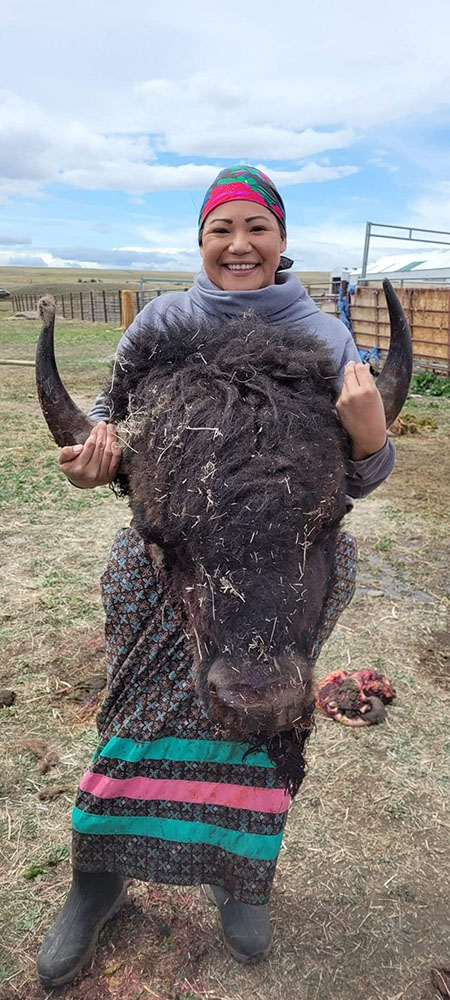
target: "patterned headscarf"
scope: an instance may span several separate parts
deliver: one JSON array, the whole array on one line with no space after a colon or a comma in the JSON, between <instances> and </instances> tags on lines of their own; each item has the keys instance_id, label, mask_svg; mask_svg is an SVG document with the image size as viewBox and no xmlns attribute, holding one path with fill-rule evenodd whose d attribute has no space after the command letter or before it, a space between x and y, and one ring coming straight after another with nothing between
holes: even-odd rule
<instances>
[{"instance_id":1,"label":"patterned headscarf","mask_svg":"<svg viewBox=\"0 0 450 1000\"><path fill-rule=\"evenodd\" d=\"M242 164L223 169L207 190L199 215L199 242L201 242L201 234L203 225L208 214L220 204L236 200L242 200L254 202L267 208L278 218L284 232L286 228L286 216L284 204L278 190L267 176L256 168Z\"/></svg>"}]
</instances>

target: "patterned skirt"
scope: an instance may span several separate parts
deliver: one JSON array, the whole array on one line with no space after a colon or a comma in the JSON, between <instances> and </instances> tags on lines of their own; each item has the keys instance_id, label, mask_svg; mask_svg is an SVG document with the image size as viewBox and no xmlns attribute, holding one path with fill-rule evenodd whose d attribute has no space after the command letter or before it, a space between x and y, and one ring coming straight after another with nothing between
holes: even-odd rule
<instances>
[{"instance_id":1,"label":"patterned skirt","mask_svg":"<svg viewBox=\"0 0 450 1000\"><path fill-rule=\"evenodd\" d=\"M276 767L264 750L255 751L248 743L229 740L209 721L193 687L190 650L182 625L181 606L168 605L140 536L133 527L118 531L101 584L106 616L106 642L108 665L108 693L97 718L100 742L90 766L80 783L73 815L73 865L80 870L116 872L143 880L174 884L212 884L222 886L237 899L250 904L263 904L269 897L290 800ZM335 571L315 645L315 656L353 594L356 563L356 546L350 535L339 535Z\"/></svg>"}]
</instances>

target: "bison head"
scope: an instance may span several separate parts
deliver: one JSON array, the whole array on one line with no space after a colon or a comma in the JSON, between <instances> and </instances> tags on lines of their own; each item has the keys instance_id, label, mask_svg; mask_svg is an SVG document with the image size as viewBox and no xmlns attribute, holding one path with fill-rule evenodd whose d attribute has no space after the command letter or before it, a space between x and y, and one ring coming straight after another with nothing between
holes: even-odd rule
<instances>
[{"instance_id":1,"label":"bison head","mask_svg":"<svg viewBox=\"0 0 450 1000\"><path fill-rule=\"evenodd\" d=\"M149 330L146 344L135 343L121 364L115 364L108 388L112 420L120 424L127 443L122 471L137 529L149 546L158 545L163 554L162 569L168 591L177 600L182 596L186 611L186 630L191 640L197 689L212 720L239 737L260 731L274 733L307 723L313 702L312 685L313 645L333 566L338 525L345 512L344 483L348 440L336 416L337 372L328 350L320 341L291 326L273 326L248 313L226 325L211 323L200 328L184 321L162 330ZM46 315L36 362L41 404L58 445L84 440L90 425L65 392L56 371L53 352L53 317ZM397 298L388 286L392 336L391 350L378 385L385 392L387 416L390 422L403 405L409 382L408 330Z\"/></svg>"}]
</instances>

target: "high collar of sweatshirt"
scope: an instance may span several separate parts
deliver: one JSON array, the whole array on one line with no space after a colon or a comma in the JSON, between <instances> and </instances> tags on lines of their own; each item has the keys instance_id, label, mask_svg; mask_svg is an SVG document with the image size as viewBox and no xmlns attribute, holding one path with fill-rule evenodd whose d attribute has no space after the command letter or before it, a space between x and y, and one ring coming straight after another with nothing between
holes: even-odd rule
<instances>
[{"instance_id":1,"label":"high collar of sweatshirt","mask_svg":"<svg viewBox=\"0 0 450 1000\"><path fill-rule=\"evenodd\" d=\"M194 306L216 317L233 318L247 311L253 311L259 315L266 317L271 321L287 321L298 322L318 312L318 308L308 294L296 275L289 272L278 272L275 277L275 284L257 290L247 291L231 291L218 288L208 277L203 268L195 279L193 287L189 290L188 294Z\"/></svg>"}]
</instances>

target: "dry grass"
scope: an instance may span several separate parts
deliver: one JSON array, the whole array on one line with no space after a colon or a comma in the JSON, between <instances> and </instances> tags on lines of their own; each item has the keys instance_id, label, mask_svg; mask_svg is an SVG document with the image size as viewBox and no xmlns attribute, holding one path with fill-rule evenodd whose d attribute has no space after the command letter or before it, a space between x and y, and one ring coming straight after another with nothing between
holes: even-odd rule
<instances>
[{"instance_id":1,"label":"dry grass","mask_svg":"<svg viewBox=\"0 0 450 1000\"><path fill-rule=\"evenodd\" d=\"M12 294L32 294L41 295L50 292L74 292L99 288L106 291L127 290L135 291L140 289L140 278L152 279L155 288L160 282L163 287L171 287L168 283L172 279L176 282L186 282L187 287L192 281L194 276L193 272L142 271L114 269L84 268L48 268L0 267L0 287L5 288ZM323 283L326 288L329 280L329 272L317 271L297 272L304 283ZM0 300L0 309L12 309L7 300ZM175 283L174 287L181 287Z\"/></svg>"},{"instance_id":2,"label":"dry grass","mask_svg":"<svg viewBox=\"0 0 450 1000\"><path fill-rule=\"evenodd\" d=\"M380 728L351 731L320 717L309 747L309 775L291 811L271 902L276 935L272 958L253 969L238 966L228 957L218 936L215 911L201 899L199 891L134 883L128 904L105 930L92 972L58 994L66 1000L152 999L163 1000L280 1000L427 1000L438 996L429 979L432 967L448 964L450 923L448 910L450 749L448 739L448 665L444 653L449 627L448 476L450 401L411 400L406 408L420 417L433 416L439 428L434 433L399 440L397 470L388 484L358 506L349 521L360 545L359 588L317 664L320 677L332 669L371 666L386 673L397 687L397 702ZM38 944L65 896L69 879L70 811L77 782L95 746L95 702L76 701L77 682L103 670L102 617L97 580L115 529L128 520L127 508L105 489L93 493L71 490L56 471L56 455L36 406L32 370L7 370L2 382L2 540L0 685L16 690L16 705L0 710L2 753L0 801L1 842L0 905L3 919L0 1000L43 1000L51 995L35 982L34 959ZM82 402L93 397L117 338L117 330L68 325L60 328L58 343L67 380ZM22 749L23 738L42 738L59 754L60 765L41 777L34 756ZM30 356L37 327L9 322L0 329L14 339L3 350ZM58 782L71 790L51 802L39 801L38 792ZM36 865L43 871L27 880Z\"/></svg>"}]
</instances>

